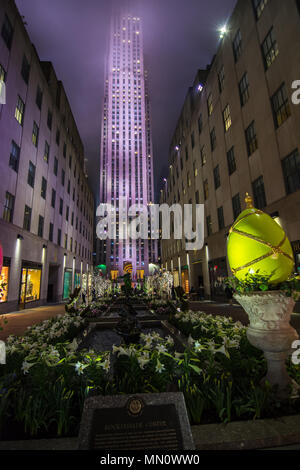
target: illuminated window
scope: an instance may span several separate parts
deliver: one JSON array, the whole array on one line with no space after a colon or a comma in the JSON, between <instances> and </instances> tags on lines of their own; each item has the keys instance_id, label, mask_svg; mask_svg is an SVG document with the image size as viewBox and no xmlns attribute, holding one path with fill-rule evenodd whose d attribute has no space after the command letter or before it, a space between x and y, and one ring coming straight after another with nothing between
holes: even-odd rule
<instances>
[{"instance_id":1,"label":"illuminated window","mask_svg":"<svg viewBox=\"0 0 300 470\"><path fill-rule=\"evenodd\" d=\"M63 292L63 300L64 300L68 299L71 293L72 289L72 270L70 269L65 269L64 275Z\"/></svg>"},{"instance_id":2,"label":"illuminated window","mask_svg":"<svg viewBox=\"0 0 300 470\"><path fill-rule=\"evenodd\" d=\"M223 117L225 132L227 132L231 126L232 122L230 113L230 109L229 105L227 105L223 112Z\"/></svg>"},{"instance_id":3,"label":"illuminated window","mask_svg":"<svg viewBox=\"0 0 300 470\"><path fill-rule=\"evenodd\" d=\"M10 268L4 261L4 265L2 266L2 270L0 275L0 279L1 283L5 283L5 286L1 288L0 289L0 303L6 302L8 297L8 293L9 277L9 272Z\"/></svg>"},{"instance_id":4,"label":"illuminated window","mask_svg":"<svg viewBox=\"0 0 300 470\"><path fill-rule=\"evenodd\" d=\"M275 126L277 128L286 121L291 114L288 97L286 90L285 84L282 84L278 91L272 96L271 100L274 118Z\"/></svg>"},{"instance_id":5,"label":"illuminated window","mask_svg":"<svg viewBox=\"0 0 300 470\"><path fill-rule=\"evenodd\" d=\"M273 27L272 27L262 44L262 51L265 67L265 69L268 69L272 64L275 60L279 53L278 46L277 42L275 38Z\"/></svg>"},{"instance_id":6,"label":"illuminated window","mask_svg":"<svg viewBox=\"0 0 300 470\"><path fill-rule=\"evenodd\" d=\"M116 270L111 270L111 280L117 280L118 276L118 271Z\"/></svg>"},{"instance_id":7,"label":"illuminated window","mask_svg":"<svg viewBox=\"0 0 300 470\"><path fill-rule=\"evenodd\" d=\"M21 288L20 303L23 304L36 301L40 299L41 275L41 268L35 269L24 267L22 268L21 283Z\"/></svg>"},{"instance_id":8,"label":"illuminated window","mask_svg":"<svg viewBox=\"0 0 300 470\"><path fill-rule=\"evenodd\" d=\"M49 161L49 155L50 149L49 145L47 141L45 141L44 157L44 160L47 164Z\"/></svg>"},{"instance_id":9,"label":"illuminated window","mask_svg":"<svg viewBox=\"0 0 300 470\"><path fill-rule=\"evenodd\" d=\"M213 103L212 94L210 93L207 100L208 115L210 116L212 114L213 110Z\"/></svg>"},{"instance_id":10,"label":"illuminated window","mask_svg":"<svg viewBox=\"0 0 300 470\"><path fill-rule=\"evenodd\" d=\"M253 5L255 13L256 19L258 20L262 14L265 7L268 2L268 0L253 0Z\"/></svg>"},{"instance_id":11,"label":"illuminated window","mask_svg":"<svg viewBox=\"0 0 300 470\"><path fill-rule=\"evenodd\" d=\"M15 117L16 119L22 127L24 118L25 105L20 96L18 96L16 108L15 113Z\"/></svg>"}]
</instances>

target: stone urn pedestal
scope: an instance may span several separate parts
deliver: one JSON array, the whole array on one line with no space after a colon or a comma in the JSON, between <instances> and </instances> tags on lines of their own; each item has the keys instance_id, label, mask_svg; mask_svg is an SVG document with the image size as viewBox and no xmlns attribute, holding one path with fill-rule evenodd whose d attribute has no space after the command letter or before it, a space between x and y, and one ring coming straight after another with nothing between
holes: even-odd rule
<instances>
[{"instance_id":1,"label":"stone urn pedestal","mask_svg":"<svg viewBox=\"0 0 300 470\"><path fill-rule=\"evenodd\" d=\"M235 294L234 297L241 305L248 315L250 321L250 325L247 330L247 336L251 344L255 347L263 351L267 362L268 369L267 374L263 381L267 381L273 386L278 386L278 396L283 399L290 395L292 385L295 392L298 385L292 381L287 372L286 367L286 360L288 356L292 351L292 343L299 338L297 332L290 324L290 320L295 304L294 298L288 297L282 291L268 291L266 292L257 292L246 294Z\"/></svg>"}]
</instances>

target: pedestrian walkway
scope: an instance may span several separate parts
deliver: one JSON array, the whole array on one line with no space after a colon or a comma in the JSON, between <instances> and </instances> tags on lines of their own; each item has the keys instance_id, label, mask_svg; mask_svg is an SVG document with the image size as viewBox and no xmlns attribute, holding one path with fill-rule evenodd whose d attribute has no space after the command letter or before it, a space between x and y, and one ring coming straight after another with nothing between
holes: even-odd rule
<instances>
[{"instance_id":1,"label":"pedestrian walkway","mask_svg":"<svg viewBox=\"0 0 300 470\"><path fill-rule=\"evenodd\" d=\"M24 334L28 327L41 322L45 320L65 313L65 304L61 303L60 304L50 305L45 305L43 306L10 313L5 315L0 315L0 324L3 328L3 331L0 331L0 340L4 340L10 335L15 335L20 336ZM5 317L8 323L5 325L2 324Z\"/></svg>"}]
</instances>

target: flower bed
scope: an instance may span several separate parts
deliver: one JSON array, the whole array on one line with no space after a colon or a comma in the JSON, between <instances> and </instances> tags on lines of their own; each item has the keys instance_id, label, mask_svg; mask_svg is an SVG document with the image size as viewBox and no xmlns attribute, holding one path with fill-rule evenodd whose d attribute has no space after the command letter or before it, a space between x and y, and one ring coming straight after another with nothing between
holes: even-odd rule
<instances>
[{"instance_id":1,"label":"flower bed","mask_svg":"<svg viewBox=\"0 0 300 470\"><path fill-rule=\"evenodd\" d=\"M177 313L173 319L174 324L189 338L189 347L182 353L175 352L173 338L162 338L155 332L141 336L141 344L136 345L113 347L113 353L77 349L80 342L78 335L85 327L86 321L81 315L74 313L46 321L29 329L23 338L9 337L7 343L7 364L0 368L0 439L66 436L77 435L84 401L86 397L95 394L151 393L177 389L184 393L191 423L196 424L268 417L291 414L300 411L299 402L278 403L273 391L268 385L260 386L260 380L265 375L266 366L262 353L251 346L247 339L245 327L226 318L207 315L200 312ZM292 376L300 382L299 368L290 364L289 369Z\"/></svg>"}]
</instances>

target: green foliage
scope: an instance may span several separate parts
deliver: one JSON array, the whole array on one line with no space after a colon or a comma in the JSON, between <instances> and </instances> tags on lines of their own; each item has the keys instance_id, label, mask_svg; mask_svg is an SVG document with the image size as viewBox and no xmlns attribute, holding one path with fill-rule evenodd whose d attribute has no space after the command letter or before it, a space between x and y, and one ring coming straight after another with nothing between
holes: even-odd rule
<instances>
[{"instance_id":1,"label":"green foliage","mask_svg":"<svg viewBox=\"0 0 300 470\"><path fill-rule=\"evenodd\" d=\"M274 285L270 280L274 274L272 272L270 275L264 274L260 274L259 269L254 273L250 273L250 271L247 273L244 280L240 280L235 277L226 278L225 282L233 291L239 294L243 294L262 291L262 292L271 291L281 291L285 293L288 298L293 296L296 300L298 298L300 291L300 281L297 277L292 277L286 281L282 283Z\"/></svg>"}]
</instances>

